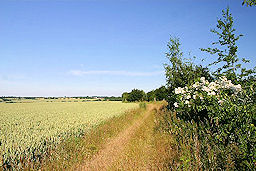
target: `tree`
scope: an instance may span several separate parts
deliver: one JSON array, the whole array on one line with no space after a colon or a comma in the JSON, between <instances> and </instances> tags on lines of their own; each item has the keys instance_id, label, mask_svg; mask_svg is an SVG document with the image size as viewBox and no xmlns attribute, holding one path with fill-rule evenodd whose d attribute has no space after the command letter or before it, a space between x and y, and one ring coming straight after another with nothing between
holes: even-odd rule
<instances>
[{"instance_id":1,"label":"tree","mask_svg":"<svg viewBox=\"0 0 256 171\"><path fill-rule=\"evenodd\" d=\"M159 101L167 99L168 94L167 91L166 87L165 86L161 86L161 87L155 90L156 101L157 100Z\"/></svg>"},{"instance_id":2,"label":"tree","mask_svg":"<svg viewBox=\"0 0 256 171\"><path fill-rule=\"evenodd\" d=\"M167 97L168 107L169 109L173 107L174 102L176 101L175 96L174 89L178 87L184 87L193 83L196 78L201 77L205 77L210 80L212 79L210 74L209 73L208 69L201 66L196 66L189 61L184 58L183 55L182 51L180 49L180 45L181 45L178 38L170 38L170 40L167 45L168 47L168 51L166 54L167 59L169 60L169 64L165 64L165 73L167 85L167 92L168 96Z\"/></svg>"},{"instance_id":3,"label":"tree","mask_svg":"<svg viewBox=\"0 0 256 171\"><path fill-rule=\"evenodd\" d=\"M201 48L201 51L203 51L207 52L212 55L217 55L218 57L216 61L210 64L209 65L209 66L219 64L220 66L214 73L215 76L219 77L223 75L227 76L226 77L234 82L236 82L244 77L248 76L254 73L255 72L251 69L248 70L244 68L241 68L241 64L239 63L239 59L237 55L238 46L236 45L238 40L243 35L238 35L238 37L235 33L236 29L233 28L234 22L233 18L230 12L229 8L227 8L226 11L222 9L222 18L217 20L217 29L211 29L211 32L217 35L218 37L218 41L213 43L211 44L217 47L213 48ZM250 62L244 58L241 60L245 63ZM238 71L240 71L240 74L238 74Z\"/></svg>"},{"instance_id":4,"label":"tree","mask_svg":"<svg viewBox=\"0 0 256 171\"><path fill-rule=\"evenodd\" d=\"M127 100L127 101L132 102L138 101L142 101L146 100L146 95L144 91L142 90L137 89L133 89L129 94Z\"/></svg>"},{"instance_id":5,"label":"tree","mask_svg":"<svg viewBox=\"0 0 256 171\"><path fill-rule=\"evenodd\" d=\"M122 102L127 102L128 96L129 98L129 93L125 92L122 94Z\"/></svg>"},{"instance_id":6,"label":"tree","mask_svg":"<svg viewBox=\"0 0 256 171\"><path fill-rule=\"evenodd\" d=\"M147 93L147 100L150 101L155 101L156 99L155 91L153 90Z\"/></svg>"},{"instance_id":7,"label":"tree","mask_svg":"<svg viewBox=\"0 0 256 171\"><path fill-rule=\"evenodd\" d=\"M243 5L247 4L245 5L247 6L256 6L256 0L244 0L242 4Z\"/></svg>"}]
</instances>

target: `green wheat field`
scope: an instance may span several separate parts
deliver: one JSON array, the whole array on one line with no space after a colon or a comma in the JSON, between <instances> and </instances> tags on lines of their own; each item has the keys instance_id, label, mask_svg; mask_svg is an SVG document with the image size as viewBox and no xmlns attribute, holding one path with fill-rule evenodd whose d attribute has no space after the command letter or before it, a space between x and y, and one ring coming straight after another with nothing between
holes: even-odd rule
<instances>
[{"instance_id":1,"label":"green wheat field","mask_svg":"<svg viewBox=\"0 0 256 171\"><path fill-rule=\"evenodd\" d=\"M11 163L19 166L23 160L28 161L33 161L41 158L39 157L48 150L54 148L63 140L71 136L81 137L86 131L107 119L121 114L128 110L138 107L138 104L134 103L127 103L107 101L103 102L99 101L93 102L61 102L49 103L45 102L29 103L0 103L0 152L3 157L0 161L0 167L5 163Z\"/></svg>"}]
</instances>

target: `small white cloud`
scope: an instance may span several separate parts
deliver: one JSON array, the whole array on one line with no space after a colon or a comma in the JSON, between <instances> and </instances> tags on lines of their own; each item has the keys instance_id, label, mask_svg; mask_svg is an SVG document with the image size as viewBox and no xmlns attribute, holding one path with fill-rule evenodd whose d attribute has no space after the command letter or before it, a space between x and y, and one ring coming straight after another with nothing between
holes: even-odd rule
<instances>
[{"instance_id":1,"label":"small white cloud","mask_svg":"<svg viewBox=\"0 0 256 171\"><path fill-rule=\"evenodd\" d=\"M88 71L76 70L72 70L68 72L70 73L69 74L76 76L93 75L108 75L125 76L152 76L161 75L165 72L161 71L147 72L139 72L123 71L117 71L101 70L94 70Z\"/></svg>"},{"instance_id":2,"label":"small white cloud","mask_svg":"<svg viewBox=\"0 0 256 171\"><path fill-rule=\"evenodd\" d=\"M163 68L163 65L153 65L152 68L158 69Z\"/></svg>"}]
</instances>

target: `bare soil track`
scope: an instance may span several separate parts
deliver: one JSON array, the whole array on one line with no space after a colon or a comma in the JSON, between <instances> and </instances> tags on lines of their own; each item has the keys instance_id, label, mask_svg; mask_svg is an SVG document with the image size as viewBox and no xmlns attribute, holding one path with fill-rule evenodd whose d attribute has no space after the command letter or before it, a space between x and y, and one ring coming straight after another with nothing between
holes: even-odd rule
<instances>
[{"instance_id":1,"label":"bare soil track","mask_svg":"<svg viewBox=\"0 0 256 171\"><path fill-rule=\"evenodd\" d=\"M74 170L109 170L114 162L118 160L119 160L119 156L121 156L124 151L125 148L134 135L136 131L137 130L141 127L147 118L152 114L154 109L160 106L156 105L150 104L147 106L147 110L143 113L142 117L140 117L136 120L126 129L120 133L115 137L109 140L105 145L96 155L92 157L90 161L85 162L85 164L76 167Z\"/></svg>"}]
</instances>

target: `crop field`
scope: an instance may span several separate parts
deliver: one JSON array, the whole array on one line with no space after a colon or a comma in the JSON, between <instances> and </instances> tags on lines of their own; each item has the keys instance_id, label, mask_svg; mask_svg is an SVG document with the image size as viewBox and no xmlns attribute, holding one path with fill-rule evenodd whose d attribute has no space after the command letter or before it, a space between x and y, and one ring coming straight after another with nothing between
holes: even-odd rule
<instances>
[{"instance_id":1,"label":"crop field","mask_svg":"<svg viewBox=\"0 0 256 171\"><path fill-rule=\"evenodd\" d=\"M134 103L110 102L73 102L69 103L57 102L53 103L40 102L36 103L14 103L10 104L4 103L0 103L0 150L1 154L0 159L0 168L4 165L12 165L19 166L23 160L28 161L36 161L48 150L55 147L57 145L63 140L70 136L82 136L84 132L103 121L114 116L118 116L128 110L138 107L138 105Z\"/></svg>"}]
</instances>

